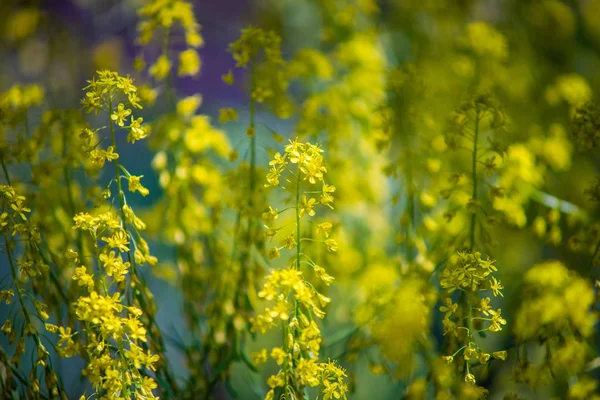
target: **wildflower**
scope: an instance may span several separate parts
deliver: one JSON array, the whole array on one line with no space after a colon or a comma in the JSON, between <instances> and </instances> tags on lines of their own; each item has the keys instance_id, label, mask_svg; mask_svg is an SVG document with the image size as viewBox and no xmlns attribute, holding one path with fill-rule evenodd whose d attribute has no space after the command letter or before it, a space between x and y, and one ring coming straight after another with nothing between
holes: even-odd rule
<instances>
[{"instance_id":1,"label":"wildflower","mask_svg":"<svg viewBox=\"0 0 600 400\"><path fill-rule=\"evenodd\" d=\"M147 133L146 128L142 124L144 119L140 118L134 119L132 115L131 119L131 123L129 127L129 133L127 137L127 141L132 144L139 140L143 139L147 137Z\"/></svg>"},{"instance_id":2,"label":"wildflower","mask_svg":"<svg viewBox=\"0 0 600 400\"><path fill-rule=\"evenodd\" d=\"M488 316L490 313L491 308L490 303L491 299L488 297L486 298L482 298L480 302L480 310L484 315Z\"/></svg>"},{"instance_id":3,"label":"wildflower","mask_svg":"<svg viewBox=\"0 0 600 400\"><path fill-rule=\"evenodd\" d=\"M129 185L129 192L133 192L137 191L145 197L149 194L149 190L143 186L141 184L141 178L144 176L138 176L130 175L128 179Z\"/></svg>"},{"instance_id":4,"label":"wildflower","mask_svg":"<svg viewBox=\"0 0 600 400\"><path fill-rule=\"evenodd\" d=\"M502 329L502 325L506 325L506 321L505 319L501 317L501 309L496 310L498 311L490 310L489 311L489 312L492 317L492 323L490 327L489 328L490 331L494 332L501 331Z\"/></svg>"},{"instance_id":5,"label":"wildflower","mask_svg":"<svg viewBox=\"0 0 600 400\"><path fill-rule=\"evenodd\" d=\"M262 219L267 223L273 223L278 217L278 210L274 209L270 206L269 205L269 210L263 213L262 215Z\"/></svg>"},{"instance_id":6,"label":"wildflower","mask_svg":"<svg viewBox=\"0 0 600 400\"><path fill-rule=\"evenodd\" d=\"M466 382L473 385L476 384L475 376L473 374L469 373L465 375L465 382Z\"/></svg>"},{"instance_id":7,"label":"wildflower","mask_svg":"<svg viewBox=\"0 0 600 400\"><path fill-rule=\"evenodd\" d=\"M278 365L282 365L284 362L287 355L287 354L282 348L278 347L274 347L271 351L270 355L272 359L274 359Z\"/></svg>"},{"instance_id":8,"label":"wildflower","mask_svg":"<svg viewBox=\"0 0 600 400\"><path fill-rule=\"evenodd\" d=\"M159 80L163 80L169 75L171 68L171 63L166 55L162 54L150 68L149 71L150 75L154 77Z\"/></svg>"},{"instance_id":9,"label":"wildflower","mask_svg":"<svg viewBox=\"0 0 600 400\"><path fill-rule=\"evenodd\" d=\"M504 288L503 287L500 282L494 277L492 277L491 280L490 288L493 292L494 296L498 296L499 295L503 297L503 294L499 291Z\"/></svg>"},{"instance_id":10,"label":"wildflower","mask_svg":"<svg viewBox=\"0 0 600 400\"><path fill-rule=\"evenodd\" d=\"M325 179L326 169L323 165L321 148L312 144L291 141L285 148L285 154L275 153L269 164L271 169L267 174L267 186L278 186L280 176L285 173L289 175L289 180L294 179L296 184L296 227L290 234L284 237L281 248L273 248L268 255L269 259L280 256L280 249L297 249L296 258L291 267L280 270L272 270L267 276L262 288L256 295L270 304L263 312L251 320L252 330L265 332L280 323L288 333L281 346L272 348L270 355L282 369L276 374L271 376L267 382L271 388L283 387L287 385L291 388L296 387L300 390L307 386L322 386L323 398L344 398L347 388L343 381L345 374L343 370L332 363L318 363L318 354L322 342L320 329L313 318L324 318L325 314L324 308L331 302L330 298L317 291L313 285L306 281L301 267L305 263L310 264L317 277L327 286L335 280L324 269L310 260L301 249L303 241L310 238L302 238L302 216L307 215L312 216L316 214L314 208L320 205L315 198L309 198L301 192L300 184L314 184ZM325 222L317 225L318 232L324 234L327 239L323 242L329 251L334 252L338 246L336 240L328 238L332 223ZM263 219L270 224L274 223L279 214L277 210L269 206L269 211L263 213ZM267 227L267 236L274 236L280 228L276 229ZM296 393L297 389L289 389L294 391L294 397L299 397L301 392ZM274 397L274 392L270 391L266 398Z\"/></svg>"},{"instance_id":11,"label":"wildflower","mask_svg":"<svg viewBox=\"0 0 600 400\"><path fill-rule=\"evenodd\" d=\"M120 127L124 126L125 120L131 113L131 109L125 109L125 105L123 103L119 103L117 109L111 115L111 119L116 122Z\"/></svg>"},{"instance_id":12,"label":"wildflower","mask_svg":"<svg viewBox=\"0 0 600 400\"><path fill-rule=\"evenodd\" d=\"M314 212L313 207L316 202L317 201L313 198L307 199L308 198L304 195L302 198L300 205L300 209L299 211L301 218L304 214L308 214L310 216L314 216L315 214L315 210Z\"/></svg>"},{"instance_id":13,"label":"wildflower","mask_svg":"<svg viewBox=\"0 0 600 400\"><path fill-rule=\"evenodd\" d=\"M87 286L89 292L93 289L94 285L94 283L93 276L87 273L87 268L84 266L79 266L81 267L76 268L74 273L72 279L77 281L79 286Z\"/></svg>"},{"instance_id":14,"label":"wildflower","mask_svg":"<svg viewBox=\"0 0 600 400\"><path fill-rule=\"evenodd\" d=\"M267 361L268 356L267 354L267 350L264 348L257 352L253 352L251 356L253 364L257 366L263 364Z\"/></svg>"},{"instance_id":15,"label":"wildflower","mask_svg":"<svg viewBox=\"0 0 600 400\"><path fill-rule=\"evenodd\" d=\"M451 299L452 298L446 298L445 301L446 305L440 307L440 311L448 314L451 315L455 312L456 312L458 308L458 304L453 303Z\"/></svg>"},{"instance_id":16,"label":"wildflower","mask_svg":"<svg viewBox=\"0 0 600 400\"><path fill-rule=\"evenodd\" d=\"M327 239L329 236L329 231L331 230L332 226L333 225L329 222L325 222L317 225L317 233L323 233Z\"/></svg>"},{"instance_id":17,"label":"wildflower","mask_svg":"<svg viewBox=\"0 0 600 400\"><path fill-rule=\"evenodd\" d=\"M195 114L198 109L202 103L202 96L198 94L199 95L189 96L181 100L177 104L177 114L184 117L188 118Z\"/></svg>"},{"instance_id":18,"label":"wildflower","mask_svg":"<svg viewBox=\"0 0 600 400\"><path fill-rule=\"evenodd\" d=\"M10 289L0 291L0 301L4 301L7 305L10 305L14 296L14 292L12 288Z\"/></svg>"},{"instance_id":19,"label":"wildflower","mask_svg":"<svg viewBox=\"0 0 600 400\"><path fill-rule=\"evenodd\" d=\"M129 251L129 247L127 246L129 243L127 235L123 230L119 230L109 237L102 237L103 241L107 242L108 247L117 249L121 252L125 252Z\"/></svg>"},{"instance_id":20,"label":"wildflower","mask_svg":"<svg viewBox=\"0 0 600 400\"><path fill-rule=\"evenodd\" d=\"M267 256L269 260L270 260L281 257L280 256L280 253L278 248L274 247L269 251Z\"/></svg>"},{"instance_id":21,"label":"wildflower","mask_svg":"<svg viewBox=\"0 0 600 400\"><path fill-rule=\"evenodd\" d=\"M190 48L180 53L179 60L179 70L178 72L179 76L193 76L198 74L200 70L200 59L196 50L191 48Z\"/></svg>"},{"instance_id":22,"label":"wildflower","mask_svg":"<svg viewBox=\"0 0 600 400\"><path fill-rule=\"evenodd\" d=\"M337 242L333 239L329 238L331 239L324 240L326 241L324 242L328 251L331 252L337 252L338 248L338 246Z\"/></svg>"}]
</instances>

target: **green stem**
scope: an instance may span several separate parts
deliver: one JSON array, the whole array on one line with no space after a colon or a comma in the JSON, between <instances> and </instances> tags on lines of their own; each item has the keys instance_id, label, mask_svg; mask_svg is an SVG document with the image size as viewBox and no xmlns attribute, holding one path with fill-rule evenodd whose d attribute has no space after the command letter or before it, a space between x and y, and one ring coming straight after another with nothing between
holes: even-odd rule
<instances>
[{"instance_id":1,"label":"green stem","mask_svg":"<svg viewBox=\"0 0 600 400\"><path fill-rule=\"evenodd\" d=\"M296 259L296 269L300 269L301 242L301 234L300 211L300 173L299 169L297 174L296 197L296 240L297 244Z\"/></svg>"},{"instance_id":2,"label":"green stem","mask_svg":"<svg viewBox=\"0 0 600 400\"><path fill-rule=\"evenodd\" d=\"M63 175L66 187L67 197L71 215L76 215L76 208L72 190L72 183L68 167L66 162L63 168ZM84 252L83 239L83 235L81 230L77 230L77 244L79 253L83 259L85 256ZM66 160L68 154L67 137L68 131L65 129L63 132L63 159Z\"/></svg>"},{"instance_id":3,"label":"green stem","mask_svg":"<svg viewBox=\"0 0 600 400\"><path fill-rule=\"evenodd\" d=\"M252 95L254 88L254 83L255 79L254 74L254 62L251 65L251 82L250 105L250 120L249 129L252 134L250 142L250 159L249 182L249 205L250 213L248 217L247 246L248 252L253 236L253 219L255 190L256 166L256 134L255 130L256 120L256 103Z\"/></svg>"},{"instance_id":4,"label":"green stem","mask_svg":"<svg viewBox=\"0 0 600 400\"><path fill-rule=\"evenodd\" d=\"M175 111L176 107L175 102L175 98L174 79L173 74L171 70L169 70L168 74L165 78L167 98L168 104L170 111ZM170 33L170 28L165 28L165 31L163 39L162 48L162 55L168 56L169 45Z\"/></svg>"},{"instance_id":5,"label":"green stem","mask_svg":"<svg viewBox=\"0 0 600 400\"><path fill-rule=\"evenodd\" d=\"M477 155L478 147L479 125L479 110L476 111L475 121L473 147L472 168L472 176L473 188L472 197L473 205L477 208ZM468 333L469 341L473 336L473 324L472 301L472 281L468 292L465 294L466 298L466 303L468 315ZM475 236L477 217L477 209L474 209L471 217L470 232L470 251L472 252L475 246Z\"/></svg>"},{"instance_id":6,"label":"green stem","mask_svg":"<svg viewBox=\"0 0 600 400\"><path fill-rule=\"evenodd\" d=\"M127 223L124 210L125 202L124 197L124 193L122 189L120 170L120 165L118 158L113 160L114 165L115 169L115 179L117 184L120 213L122 223L122 227L128 237L131 237L128 231L127 227ZM114 123L111 117L109 119L112 144L114 152L118 154L116 138L115 133ZM131 264L134 276L136 272L135 267L134 259L131 255L131 249L127 252L128 260ZM112 97L109 101L109 118L113 111L112 102Z\"/></svg>"},{"instance_id":7,"label":"green stem","mask_svg":"<svg viewBox=\"0 0 600 400\"><path fill-rule=\"evenodd\" d=\"M473 183L472 200L476 207L477 197L477 156L478 146L479 124L479 112L477 109L475 120L474 138L473 145L472 170L472 179ZM475 244L476 218L477 210L474 211L471 217L470 232L470 251L473 251Z\"/></svg>"},{"instance_id":8,"label":"green stem","mask_svg":"<svg viewBox=\"0 0 600 400\"><path fill-rule=\"evenodd\" d=\"M9 174L8 173L7 168L5 163L3 154L0 154L0 161L4 175L8 185L11 186L13 186L12 185Z\"/></svg>"}]
</instances>

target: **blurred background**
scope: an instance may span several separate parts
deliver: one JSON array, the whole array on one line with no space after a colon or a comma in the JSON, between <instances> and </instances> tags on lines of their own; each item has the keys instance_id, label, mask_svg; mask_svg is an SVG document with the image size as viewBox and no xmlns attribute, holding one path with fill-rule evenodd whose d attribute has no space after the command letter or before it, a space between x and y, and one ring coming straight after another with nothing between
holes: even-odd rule
<instances>
[{"instance_id":1,"label":"blurred background","mask_svg":"<svg viewBox=\"0 0 600 400\"><path fill-rule=\"evenodd\" d=\"M450 174L465 166L465 159L447 157L444 139L448 116L462 102L470 84L494 94L514 129L504 135L505 143L524 152L514 169L502 172L505 180L516 181L513 202L490 206L506 219L494 228L494 235L484 247L497 262L506 289L500 305L510 322L521 305L522 276L533 264L546 259L561 259L574 271L587 275L590 262L589 251L574 251L569 241L596 220L597 209L584 192L597 173L598 155L579 152L567 138L570 119L575 108L595 98L600 84L600 0L503 0L495 1L395 0L367 1L253 0L206 0L192 1L205 43L200 52L202 67L199 76L175 80L178 98L201 93L204 99L200 111L216 120L222 107L239 109L240 121L227 127L229 142L243 158L248 148L246 129L248 118L246 86L225 84L221 77L236 65L226 48L239 37L241 28L253 25L275 30L283 37L283 59L293 59L300 49L315 48L343 65L335 72L354 88L340 96L354 109L337 113L341 152L333 182L341 187L339 220L346 228L342 234L340 258L332 268L340 283L331 295L336 305L323 330L331 336L348 334L360 326L358 312L387 280L396 280L395 266L415 263L428 270L443 258L432 249L434 240L425 239L413 247L424 256L410 259L401 244L408 204L404 197L408 189L416 196L419 234L444 240L458 235L459 228L445 226L439 190ZM132 67L137 53L137 11L144 0L62 0L32 1L0 0L0 93L16 83L37 83L46 88L47 107L78 108L86 82L98 69L111 69L144 81ZM357 384L356 399L396 399L406 390L406 381L378 371L378 354L359 358L353 372ZM187 339L183 327L182 300L179 288L145 271L159 308L157 321L168 337ZM150 196L131 198L135 209L149 209L164 195L151 164L155 153L141 145L133 152L121 152L122 164L134 166L150 191ZM396 135L385 136L371 117L393 86L402 87L396 110L410 116ZM266 109L259 111L258 119L269 128L260 133L259 165L268 164L271 130L293 138L303 113L282 120ZM493 366L482 383L497 399L516 389L535 398L550 398L550 392L533 393L513 383L511 365ZM264 396L263 379L236 365L232 382L242 400ZM79 379L80 361L57 359L73 399L82 392L85 382ZM438 351L444 339L438 302L429 315L433 347ZM377 340L402 347L406 327L400 323ZM170 343L170 363L178 377L186 375L185 357ZM173 247L154 240L155 254L162 262L174 261ZM148 123L167 106L160 98L152 110L140 113ZM509 328L492 341L500 348L514 344ZM290 91L300 105L308 97L303 86L291 84ZM316 105L334 114L328 100L340 93L323 90L325 101ZM414 157L413 182L407 178L407 157ZM469 24L480 20L493 29L468 29ZM259 349L270 337L249 344L249 350ZM324 356L335 357L343 348L325 349ZM41 109L29 115L32 126L41 118ZM0 276L9 269L3 257L0 262ZM415 377L424 370L422 361L416 361ZM335 132L319 137L329 145ZM402 139L415 134L415 141L407 145ZM243 72L236 71L236 78L246 82ZM4 306L0 310L0 321L8 311ZM5 338L0 336L0 345L9 348ZM536 171L543 179L529 178ZM225 390L217 396L230 397ZM389 71L400 71L390 78Z\"/></svg>"}]
</instances>

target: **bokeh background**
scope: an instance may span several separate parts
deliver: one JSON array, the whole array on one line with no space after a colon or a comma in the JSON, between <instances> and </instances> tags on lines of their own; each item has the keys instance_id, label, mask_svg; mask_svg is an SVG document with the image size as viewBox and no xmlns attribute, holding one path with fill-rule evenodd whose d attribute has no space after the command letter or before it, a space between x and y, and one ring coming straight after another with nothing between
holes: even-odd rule
<instances>
[{"instance_id":1,"label":"bokeh background","mask_svg":"<svg viewBox=\"0 0 600 400\"><path fill-rule=\"evenodd\" d=\"M496 94L515 127L507 136L510 143L523 145L533 153L532 169L543 165L544 183L535 186L537 195L518 205L525 221L501 224L495 228L493 257L501 267L499 275L506 287L502 308L510 322L519 306L522 275L535 263L545 259L561 259L574 270L587 275L591 254L572 251L567 239L583 228L570 220L585 215L585 223L596 220L597 210L583 192L597 173L598 157L592 153L580 154L566 138L569 123L574 107L594 98L600 83L600 0L495 1L390 1L378 1L379 11L368 26L377 35L379 46L373 65L385 60L386 67L406 70L402 85L414 84L414 89L402 105L409 112L425 113L413 123L428 133L413 157L435 158L425 151L443 133L446 116L461 100L461 92L471 80L474 66L457 44L471 21L484 21L502 32L507 55L498 55L496 37L480 32L473 35L480 49L482 86ZM132 66L136 52L136 11L144 2L140 0L74 0L32 1L0 0L0 93L16 82L41 84L46 87L48 107L78 108L85 82L99 69L111 69L137 76ZM235 65L227 46L239 37L240 29L252 24L276 30L283 38L283 58L292 57L299 49L310 47L334 53L335 45L322 40L324 19L318 19L318 2L298 0L205 0L193 2L206 44L201 48L202 72L198 77L177 79L175 86L179 97L203 93L201 112L216 120L222 107L239 109L240 122L228 125L227 132L231 145L243 156L247 151L246 126L248 122L247 95L243 85L226 85L220 77ZM391 279L387 267L404 262L404 255L393 252L406 203L393 203L410 184L395 175L382 173L388 163L401 163L404 149L394 148L371 159L366 156L377 147L361 143L360 132L348 138L347 158L363 161L346 176L356 192L375 193L370 199L348 196L341 207L352 252L344 256L333 270L346 272L331 297L340 304L332 311L331 324L326 319L324 332L344 334L356 328L356 314L372 281ZM187 339L183 324L181 292L167 281L145 271L159 309L157 321L168 337ZM359 358L356 369L357 390L352 399L396 399L405 390L405 382L391 376L374 374L372 356ZM120 154L124 164L134 166L152 194L131 200L136 209L150 209L163 194L152 166L153 152L141 145L134 151ZM237 365L233 379L240 398L249 399L264 395L263 378ZM514 389L509 364L493 368L483 383L496 399ZM80 361L58 360L73 398L82 392L85 382L79 378ZM293 137L298 117L282 120L267 111L258 113L260 122L287 137ZM425 231L442 222L441 212L425 217L434 206L421 196L419 222ZM429 174L419 191L433 194L438 178L463 161L452 160L452 166L441 155L442 171ZM170 344L170 361L176 375L186 376L185 360L174 344ZM432 311L431 335L437 349L443 340L441 320L437 307ZM275 146L264 131L261 136L258 164L266 165L270 157L266 148ZM156 257L167 262L174 259L172 246L153 241ZM362 58L368 70L370 54L357 46L348 57ZM148 122L166 106L160 99L151 112L139 114ZM500 348L513 344L509 331L495 340ZM387 340L402 347L403 331L391 332ZM249 349L257 349L270 340L264 338L249 344ZM441 227L435 234L443 238L454 233ZM332 18L342 18L343 7L333 8ZM0 261L0 276L9 270L4 259ZM541 221L557 230L540 232ZM324 350L324 357L337 355L337 348ZM541 391L529 398L547 398L551 394ZM551 210L560 210L559 222L550 214ZM290 90L302 98L302 90L293 86ZM244 74L236 70L236 78L244 82ZM32 125L41 114L30 114ZM9 348L4 337L0 337L0 345ZM0 308L0 320L9 310ZM228 398L225 389L218 396ZM496 55L503 60L493 64Z\"/></svg>"}]
</instances>

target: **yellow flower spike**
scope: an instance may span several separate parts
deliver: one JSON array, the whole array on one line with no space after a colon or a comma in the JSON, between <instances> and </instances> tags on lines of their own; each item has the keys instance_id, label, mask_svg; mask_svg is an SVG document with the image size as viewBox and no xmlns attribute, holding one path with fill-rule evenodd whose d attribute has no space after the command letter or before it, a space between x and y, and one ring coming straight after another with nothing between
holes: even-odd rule
<instances>
[{"instance_id":1,"label":"yellow flower spike","mask_svg":"<svg viewBox=\"0 0 600 400\"><path fill-rule=\"evenodd\" d=\"M348 389L341 379L346 376L342 370L330 363L318 363L318 355L321 344L321 333L313 318L325 318L325 312L321 309L331 302L330 298L320 293L303 277L303 263L309 264L319 279L327 286L333 282L334 278L304 255L307 246L312 239L303 237L302 220L305 215L312 216L316 214L314 208L324 205L303 193L301 186L323 182L325 194L329 196L325 205L331 205L335 188L324 183L327 170L323 164L322 149L309 143L290 141L283 154L275 153L269 164L271 169L267 174L267 186L278 186L280 177L284 177L291 187L295 186L295 206L296 218L295 228L281 241L282 247L297 253L291 267L271 271L267 276L262 289L258 293L258 297L270 303L262 314L252 319L253 330L259 330L263 333L275 326L275 321L280 320L284 335L282 346L273 348L270 355L281 367L279 373L269 378L268 383L272 388L285 386L302 388L308 386L321 386L324 398L342 398ZM327 238L323 242L329 251L336 252L338 245L334 239L328 238L332 223L324 222L317 225L317 231ZM274 224L280 212L270 206L268 211L263 214L263 219L270 224ZM275 229L265 225L267 236L275 235L281 228ZM276 252L279 256L279 248L274 248L270 253L269 259Z\"/></svg>"}]
</instances>

